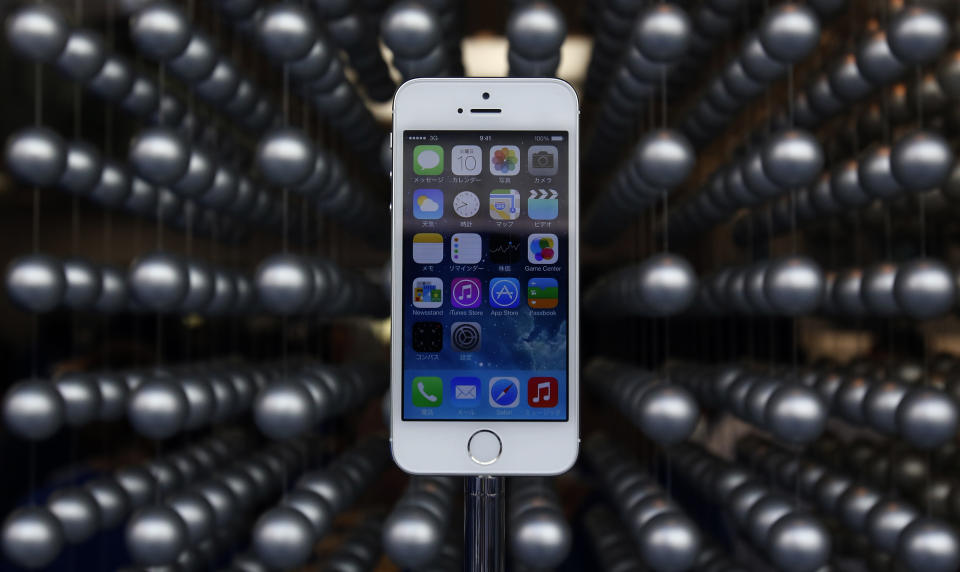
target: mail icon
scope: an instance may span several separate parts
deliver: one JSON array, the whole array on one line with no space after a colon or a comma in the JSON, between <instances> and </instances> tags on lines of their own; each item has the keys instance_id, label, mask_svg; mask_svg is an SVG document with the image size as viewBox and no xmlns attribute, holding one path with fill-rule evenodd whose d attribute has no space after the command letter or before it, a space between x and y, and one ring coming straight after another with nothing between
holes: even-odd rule
<instances>
[{"instance_id":1,"label":"mail icon","mask_svg":"<svg viewBox=\"0 0 960 572\"><path fill-rule=\"evenodd\" d=\"M480 379L475 377L456 377L451 380L451 393L453 396L453 402L456 407L474 407L479 405L480 386L481 384Z\"/></svg>"}]
</instances>

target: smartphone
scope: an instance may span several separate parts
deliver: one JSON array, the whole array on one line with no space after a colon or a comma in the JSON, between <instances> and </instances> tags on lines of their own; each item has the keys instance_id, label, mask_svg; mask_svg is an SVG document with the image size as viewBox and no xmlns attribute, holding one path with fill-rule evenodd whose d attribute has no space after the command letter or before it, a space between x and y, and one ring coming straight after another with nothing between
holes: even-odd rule
<instances>
[{"instance_id":1,"label":"smartphone","mask_svg":"<svg viewBox=\"0 0 960 572\"><path fill-rule=\"evenodd\" d=\"M417 474L502 475L550 475L564 472L575 463L579 445L578 280L579 199L578 98L572 86L558 79L427 78L408 81L399 88L394 99L392 142L391 442L394 459L404 471Z\"/></svg>"}]
</instances>

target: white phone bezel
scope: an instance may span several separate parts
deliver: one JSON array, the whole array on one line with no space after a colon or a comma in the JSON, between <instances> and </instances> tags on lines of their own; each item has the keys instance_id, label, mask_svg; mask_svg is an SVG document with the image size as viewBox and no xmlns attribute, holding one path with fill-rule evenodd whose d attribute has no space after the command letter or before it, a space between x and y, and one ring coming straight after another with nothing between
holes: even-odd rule
<instances>
[{"instance_id":1,"label":"white phone bezel","mask_svg":"<svg viewBox=\"0 0 960 572\"><path fill-rule=\"evenodd\" d=\"M576 462L579 446L579 106L575 90L563 80L548 78L422 78L405 82L396 92L393 111L392 152L393 159L391 235L392 239L391 270L391 446L394 459L400 468L411 474L503 475L554 475L567 471ZM463 130L566 131L569 135L568 173L569 187L568 293L568 419L564 421L403 421L402 416L402 321L404 302L402 298L402 245L404 164L402 160L404 132L409 130ZM472 459L467 450L468 440L475 432L484 429L494 431L503 443L498 461L483 466ZM499 109L499 113L471 113L474 108Z\"/></svg>"}]
</instances>

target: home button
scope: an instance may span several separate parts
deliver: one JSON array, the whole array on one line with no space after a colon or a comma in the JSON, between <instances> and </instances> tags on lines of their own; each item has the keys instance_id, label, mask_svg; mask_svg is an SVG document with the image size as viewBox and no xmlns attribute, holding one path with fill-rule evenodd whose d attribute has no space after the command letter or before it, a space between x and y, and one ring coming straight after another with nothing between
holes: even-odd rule
<instances>
[{"instance_id":1,"label":"home button","mask_svg":"<svg viewBox=\"0 0 960 572\"><path fill-rule=\"evenodd\" d=\"M471 459L478 464L483 465L489 465L497 461L502 451L502 444L499 437L491 431L487 430L480 430L473 434L468 441L468 453Z\"/></svg>"}]
</instances>

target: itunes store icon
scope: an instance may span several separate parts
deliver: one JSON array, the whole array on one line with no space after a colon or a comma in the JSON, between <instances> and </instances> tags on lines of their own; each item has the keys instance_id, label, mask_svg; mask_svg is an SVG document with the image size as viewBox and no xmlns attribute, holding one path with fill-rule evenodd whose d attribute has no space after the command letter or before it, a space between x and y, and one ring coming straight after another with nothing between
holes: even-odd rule
<instances>
[{"instance_id":1,"label":"itunes store icon","mask_svg":"<svg viewBox=\"0 0 960 572\"><path fill-rule=\"evenodd\" d=\"M481 300L481 283L479 279L475 278L456 278L452 281L450 298L455 308L475 308L480 306Z\"/></svg>"}]
</instances>

